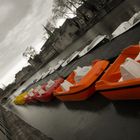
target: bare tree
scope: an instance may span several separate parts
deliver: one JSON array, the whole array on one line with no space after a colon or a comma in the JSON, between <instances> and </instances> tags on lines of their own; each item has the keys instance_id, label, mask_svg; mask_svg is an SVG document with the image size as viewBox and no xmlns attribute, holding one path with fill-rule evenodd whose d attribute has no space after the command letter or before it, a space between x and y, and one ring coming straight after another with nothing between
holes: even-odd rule
<instances>
[{"instance_id":1,"label":"bare tree","mask_svg":"<svg viewBox=\"0 0 140 140\"><path fill-rule=\"evenodd\" d=\"M53 14L53 19L56 20L58 20L60 18L66 18L64 19L69 18L72 16L70 15L76 15L72 12L69 12L65 9L67 8L56 7L58 6L54 7L52 11L54 15Z\"/></svg>"},{"instance_id":2,"label":"bare tree","mask_svg":"<svg viewBox=\"0 0 140 140\"><path fill-rule=\"evenodd\" d=\"M86 0L54 0L53 9L54 16L56 19L59 18L68 18L72 16L70 15L77 16L76 9L82 4L86 2ZM85 19L86 20L87 20L85 15L81 12L79 10L78 15L79 16Z\"/></svg>"},{"instance_id":3,"label":"bare tree","mask_svg":"<svg viewBox=\"0 0 140 140\"><path fill-rule=\"evenodd\" d=\"M36 55L37 54L35 50L32 46L28 46L30 47L27 47L23 54L23 56L29 59L32 58L33 59Z\"/></svg>"},{"instance_id":4,"label":"bare tree","mask_svg":"<svg viewBox=\"0 0 140 140\"><path fill-rule=\"evenodd\" d=\"M67 0L54 0L53 8L53 12L55 17L60 18L60 17L63 18L67 18L71 15L76 15L76 10L74 9L78 8L72 3Z\"/></svg>"}]
</instances>

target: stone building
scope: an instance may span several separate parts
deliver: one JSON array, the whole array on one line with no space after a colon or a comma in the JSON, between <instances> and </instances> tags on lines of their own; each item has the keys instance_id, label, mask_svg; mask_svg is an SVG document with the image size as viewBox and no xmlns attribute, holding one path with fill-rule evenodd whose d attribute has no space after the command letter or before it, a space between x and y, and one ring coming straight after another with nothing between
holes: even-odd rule
<instances>
[{"instance_id":1,"label":"stone building","mask_svg":"<svg viewBox=\"0 0 140 140\"><path fill-rule=\"evenodd\" d=\"M43 61L46 61L50 59L52 55L53 57L55 53L57 55L62 51L69 45L73 42L73 40L77 38L77 35L76 34L79 29L79 25L75 19L66 19L66 20L63 25L59 28L56 28L53 33L42 47L40 55Z\"/></svg>"},{"instance_id":2,"label":"stone building","mask_svg":"<svg viewBox=\"0 0 140 140\"><path fill-rule=\"evenodd\" d=\"M61 52L63 50L69 45L73 42L73 40L77 38L76 32L80 29L79 28L75 23L73 19L66 19L66 20L63 25L59 28L59 35L55 40L52 45L58 52Z\"/></svg>"},{"instance_id":3,"label":"stone building","mask_svg":"<svg viewBox=\"0 0 140 140\"><path fill-rule=\"evenodd\" d=\"M35 71L31 65L30 65L26 67L25 67L15 75L15 81L16 85L22 85L30 76L31 78L31 76Z\"/></svg>"},{"instance_id":4,"label":"stone building","mask_svg":"<svg viewBox=\"0 0 140 140\"><path fill-rule=\"evenodd\" d=\"M59 28L55 28L55 29L52 34L47 40L43 46L42 45L41 52L44 51L50 50L51 47L52 49L52 43L57 40L57 39L60 35L60 29Z\"/></svg>"},{"instance_id":5,"label":"stone building","mask_svg":"<svg viewBox=\"0 0 140 140\"><path fill-rule=\"evenodd\" d=\"M38 69L42 64L43 62L40 55L35 55L34 58L30 58L28 61L28 63L32 64L31 65L34 69Z\"/></svg>"}]
</instances>

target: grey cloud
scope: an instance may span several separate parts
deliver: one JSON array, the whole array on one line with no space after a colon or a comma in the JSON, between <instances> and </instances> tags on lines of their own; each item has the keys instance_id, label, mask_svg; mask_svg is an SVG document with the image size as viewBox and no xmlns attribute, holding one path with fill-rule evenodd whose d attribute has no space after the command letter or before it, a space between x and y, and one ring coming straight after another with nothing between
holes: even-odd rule
<instances>
[{"instance_id":1,"label":"grey cloud","mask_svg":"<svg viewBox=\"0 0 140 140\"><path fill-rule=\"evenodd\" d=\"M13 4L13 7L4 21L0 23L0 32L1 30L0 38L0 42L4 39L6 35L9 31L10 30L18 24L22 19L22 18L26 16L31 9L32 7L32 0L0 0L0 5L6 5L4 6L8 5L7 6L11 4L12 6ZM3 16L5 16L4 14Z\"/></svg>"},{"instance_id":2,"label":"grey cloud","mask_svg":"<svg viewBox=\"0 0 140 140\"><path fill-rule=\"evenodd\" d=\"M47 1L41 0L34 0L30 3L26 0L8 0L10 1L14 1L14 7L16 7L15 11L12 13L13 15L14 17L12 18L17 22L15 22L11 20L6 20L3 22L9 22L9 24L7 23L5 27L4 24L2 29L0 26L0 32L4 33L2 34L3 38L0 43L0 59L4 61L2 62L0 62L0 68L2 68L0 71L0 82L4 77L5 75L15 67L17 63L20 63L20 60L25 58L22 58L22 54L27 46L34 44L39 38L42 38L43 34L43 29L41 25L46 23L47 18L51 15L51 12L52 0L45 0ZM21 13L20 12L18 16L17 12L19 11L19 8ZM7 16L9 17L9 15L11 16L11 13ZM23 5L22 9L21 6L21 5ZM6 27L7 29L7 30L5 29ZM2 38L1 35L0 38ZM1 0L0 3L1 5ZM14 14L16 15L15 17Z\"/></svg>"}]
</instances>

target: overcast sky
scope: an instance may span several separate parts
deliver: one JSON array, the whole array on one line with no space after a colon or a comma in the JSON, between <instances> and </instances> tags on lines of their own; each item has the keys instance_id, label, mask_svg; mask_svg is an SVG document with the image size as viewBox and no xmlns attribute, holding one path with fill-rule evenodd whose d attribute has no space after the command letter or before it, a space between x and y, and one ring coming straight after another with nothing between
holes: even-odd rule
<instances>
[{"instance_id":1,"label":"overcast sky","mask_svg":"<svg viewBox=\"0 0 140 140\"><path fill-rule=\"evenodd\" d=\"M22 57L22 53L25 51L26 47L31 45L37 49L39 49L42 44L42 40L44 31L41 24L45 24L47 20L50 16L51 14L52 4L52 0L0 0L0 61L0 83L8 84L13 78L14 74L21 69L23 65L27 65L27 64L26 60Z\"/></svg>"}]
</instances>

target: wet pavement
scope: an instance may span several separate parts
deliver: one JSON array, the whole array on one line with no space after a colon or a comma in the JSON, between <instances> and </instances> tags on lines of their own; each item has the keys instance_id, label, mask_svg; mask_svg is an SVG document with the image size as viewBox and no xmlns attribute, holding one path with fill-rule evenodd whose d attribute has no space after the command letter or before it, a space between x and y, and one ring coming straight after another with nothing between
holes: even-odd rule
<instances>
[{"instance_id":1,"label":"wet pavement","mask_svg":"<svg viewBox=\"0 0 140 140\"><path fill-rule=\"evenodd\" d=\"M98 93L97 93L89 99L85 101L79 102L68 102L64 103L59 101L60 100L55 99L51 102L45 104L42 103L34 105L16 106L12 103L8 103L6 106L29 124L38 129L45 134L55 140L86 140L84 139L91 140L93 139L98 140L127 140L140 139L140 124L139 126L140 120L140 101L124 101L112 102L106 99ZM46 81L51 78L53 79L61 75L65 77L74 69L78 66L88 65L91 64L92 60L97 59L112 59L118 56L122 50L130 45L134 44L138 44L140 37L140 24L134 28L117 38L104 44L98 46L85 56L74 61L67 66L57 71L51 75L44 79ZM26 82L20 89L14 93L19 95L20 90L30 83L30 81ZM39 83L44 82L43 80Z\"/></svg>"}]
</instances>

